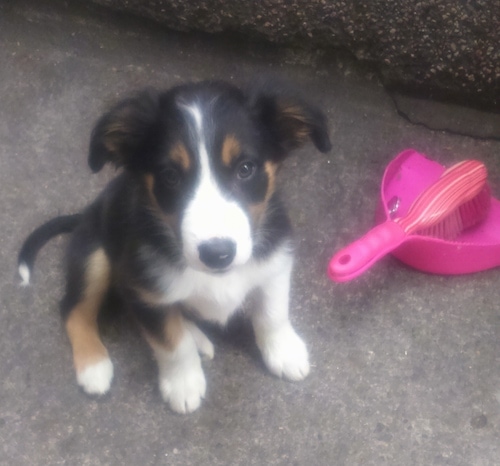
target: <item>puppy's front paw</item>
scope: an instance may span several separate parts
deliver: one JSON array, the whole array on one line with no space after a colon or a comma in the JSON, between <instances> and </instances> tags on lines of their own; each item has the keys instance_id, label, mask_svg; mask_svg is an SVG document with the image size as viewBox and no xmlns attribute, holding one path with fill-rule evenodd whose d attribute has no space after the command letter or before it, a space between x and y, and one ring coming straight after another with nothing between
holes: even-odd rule
<instances>
[{"instance_id":1,"label":"puppy's front paw","mask_svg":"<svg viewBox=\"0 0 500 466\"><path fill-rule=\"evenodd\" d=\"M193 323L185 320L185 325L191 334L193 338L199 353L204 359L208 359L210 360L214 358L214 346L204 333Z\"/></svg>"},{"instance_id":2,"label":"puppy's front paw","mask_svg":"<svg viewBox=\"0 0 500 466\"><path fill-rule=\"evenodd\" d=\"M103 395L108 392L110 387L113 376L113 365L109 358L107 358L88 366L77 373L77 382L88 395Z\"/></svg>"},{"instance_id":3,"label":"puppy's front paw","mask_svg":"<svg viewBox=\"0 0 500 466\"><path fill-rule=\"evenodd\" d=\"M173 411L183 414L191 412L197 409L205 395L206 389L206 382L204 374L198 359L198 361L192 364L166 371L160 375L160 390L164 401L168 402Z\"/></svg>"},{"instance_id":4,"label":"puppy's front paw","mask_svg":"<svg viewBox=\"0 0 500 466\"><path fill-rule=\"evenodd\" d=\"M271 372L279 377L284 377L290 380L297 381L304 379L308 374L310 369L307 349L304 343L291 326L287 326L277 330L266 332L258 336L257 343L261 352L266 365Z\"/></svg>"}]
</instances>

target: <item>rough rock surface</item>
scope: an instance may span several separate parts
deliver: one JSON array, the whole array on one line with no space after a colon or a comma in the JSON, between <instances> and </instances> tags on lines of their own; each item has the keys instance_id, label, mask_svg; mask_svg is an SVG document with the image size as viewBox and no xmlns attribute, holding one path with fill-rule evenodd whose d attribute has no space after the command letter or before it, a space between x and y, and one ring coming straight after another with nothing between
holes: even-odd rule
<instances>
[{"instance_id":1,"label":"rough rock surface","mask_svg":"<svg viewBox=\"0 0 500 466\"><path fill-rule=\"evenodd\" d=\"M353 1L331 0L208 0L196 1L172 0L92 0L96 3L153 19L177 30L197 30L213 33L227 31L236 31L246 36L315 49L343 48L355 55L358 59L375 64L381 73L387 85L436 98L457 100L465 104L495 109L500 106L500 2L496 0L428 0L419 1L405 0L371 0Z\"/></svg>"}]
</instances>

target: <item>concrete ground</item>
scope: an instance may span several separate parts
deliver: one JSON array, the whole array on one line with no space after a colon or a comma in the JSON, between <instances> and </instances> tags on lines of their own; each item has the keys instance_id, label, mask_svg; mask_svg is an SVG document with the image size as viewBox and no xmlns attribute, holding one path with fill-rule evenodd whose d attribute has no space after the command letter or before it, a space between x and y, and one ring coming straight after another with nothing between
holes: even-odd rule
<instances>
[{"instance_id":1,"label":"concrete ground","mask_svg":"<svg viewBox=\"0 0 500 466\"><path fill-rule=\"evenodd\" d=\"M21 0L0 5L0 267L0 465L264 465L416 465L491 466L500 464L500 269L460 277L430 276L410 269L388 257L362 277L348 284L332 284L323 273L331 253L371 227L383 168L402 148L413 147L447 165L470 156L486 162L495 195L500 196L500 142L437 131L411 123L396 112L394 103L370 72L359 70L347 60L316 60L287 50L267 48L226 39L168 33L151 24L105 14L105 10L81 11L55 9L40 2ZM65 238L54 239L39 255L32 287L20 289L15 272L16 252L24 236L39 223L60 213L76 212L92 199L114 172L91 175L86 165L86 150L92 124L108 103L132 89L147 86L167 87L181 81L217 77L240 83L269 70L291 79L324 106L329 118L334 148L326 157L309 146L295 153L280 174L296 230L297 256L291 301L292 321L309 346L313 371L302 384L278 380L264 370L245 318L234 319L227 331L208 329L217 349L215 359L205 364L208 387L206 401L196 413L186 416L175 415L162 402L156 384L156 369L149 350L128 320L108 323L103 332L116 368L112 393L100 400L89 399L79 391L74 380L69 345L57 313L63 282L61 263ZM420 117L460 122L466 110L420 103ZM495 121L484 114L482 126Z\"/></svg>"}]
</instances>

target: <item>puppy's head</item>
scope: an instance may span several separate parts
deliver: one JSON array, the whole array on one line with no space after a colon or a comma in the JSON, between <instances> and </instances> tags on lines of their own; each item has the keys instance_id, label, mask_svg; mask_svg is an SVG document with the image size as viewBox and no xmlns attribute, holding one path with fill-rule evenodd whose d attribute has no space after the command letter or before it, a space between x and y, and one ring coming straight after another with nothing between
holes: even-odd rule
<instances>
[{"instance_id":1,"label":"puppy's head","mask_svg":"<svg viewBox=\"0 0 500 466\"><path fill-rule=\"evenodd\" d=\"M320 111L280 85L265 85L246 93L224 82L200 82L176 87L164 93L144 92L119 103L100 119L93 131L90 148L89 165L94 172L99 171L108 161L131 172L148 190L151 204L161 212L167 227L175 231L179 248L186 263L194 269L222 272L247 262L255 249L254 239L266 215L266 208L275 190L275 177L278 166L288 153L310 139L320 151L325 152L331 148L325 117Z\"/></svg>"}]
</instances>

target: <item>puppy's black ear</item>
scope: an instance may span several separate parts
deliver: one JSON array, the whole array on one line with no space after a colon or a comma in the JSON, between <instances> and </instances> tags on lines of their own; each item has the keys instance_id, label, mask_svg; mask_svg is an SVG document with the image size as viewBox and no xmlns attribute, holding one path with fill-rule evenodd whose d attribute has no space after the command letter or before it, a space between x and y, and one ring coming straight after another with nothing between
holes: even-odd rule
<instances>
[{"instance_id":1,"label":"puppy's black ear","mask_svg":"<svg viewBox=\"0 0 500 466\"><path fill-rule=\"evenodd\" d=\"M161 115L158 95L154 91L148 90L120 102L113 107L98 120L93 130L90 143L88 163L94 173L100 171L108 161L118 167L122 166L132 169L138 169L147 166L149 153L157 144L160 136L161 126Z\"/></svg>"},{"instance_id":2,"label":"puppy's black ear","mask_svg":"<svg viewBox=\"0 0 500 466\"><path fill-rule=\"evenodd\" d=\"M295 91L286 86L275 81L268 81L257 85L256 89L251 90L249 99L252 112L258 123L275 147L278 157L283 158L292 150L301 146L309 139L313 142L317 149L322 152L327 152L332 148L328 132L327 120L323 112L313 105L307 102Z\"/></svg>"}]
</instances>

